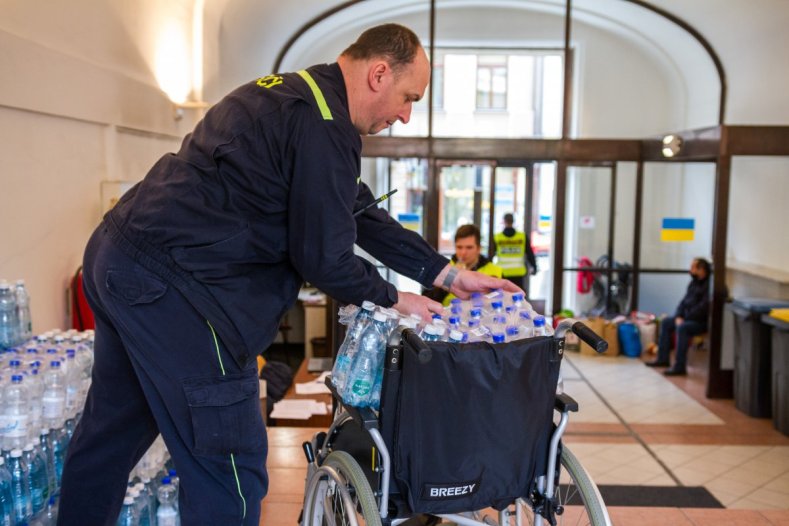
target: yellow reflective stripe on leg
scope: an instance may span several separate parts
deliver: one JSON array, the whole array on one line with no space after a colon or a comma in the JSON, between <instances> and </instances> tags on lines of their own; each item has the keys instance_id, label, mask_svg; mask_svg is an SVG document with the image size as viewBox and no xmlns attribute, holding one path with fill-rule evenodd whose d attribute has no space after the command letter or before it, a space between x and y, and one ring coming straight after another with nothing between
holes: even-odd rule
<instances>
[{"instance_id":1,"label":"yellow reflective stripe on leg","mask_svg":"<svg viewBox=\"0 0 789 526\"><path fill-rule=\"evenodd\" d=\"M207 319L206 321L211 331L215 345L216 351L221 370L223 377L226 373L223 364L220 352L218 342L215 331L210 322Z\"/></svg>"},{"instance_id":2,"label":"yellow reflective stripe on leg","mask_svg":"<svg viewBox=\"0 0 789 526\"><path fill-rule=\"evenodd\" d=\"M230 453L230 457L235 479L238 493L242 501L243 509L243 518L246 518L246 501L241 490L239 478L234 459L234 454ZM215 331L210 322L206 320L212 334L222 374L224 376L226 375L221 356L217 337Z\"/></svg>"},{"instance_id":3,"label":"yellow reflective stripe on leg","mask_svg":"<svg viewBox=\"0 0 789 526\"><path fill-rule=\"evenodd\" d=\"M321 91L317 84L311 76L306 70L301 70L297 72L306 82L312 91L324 120L333 120L333 118L329 108Z\"/></svg>"},{"instance_id":4,"label":"yellow reflective stripe on leg","mask_svg":"<svg viewBox=\"0 0 789 526\"><path fill-rule=\"evenodd\" d=\"M241 498L243 506L243 518L247 517L246 516L246 502L241 490L240 483L234 459L234 454L233 456L232 452L230 456L233 469L239 495Z\"/></svg>"}]
</instances>

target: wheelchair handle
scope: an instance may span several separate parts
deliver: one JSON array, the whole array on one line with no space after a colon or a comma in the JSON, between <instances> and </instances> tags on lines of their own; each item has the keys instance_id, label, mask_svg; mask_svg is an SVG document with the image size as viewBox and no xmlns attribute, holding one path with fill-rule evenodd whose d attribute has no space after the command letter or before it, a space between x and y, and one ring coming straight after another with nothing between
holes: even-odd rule
<instances>
[{"instance_id":1,"label":"wheelchair handle","mask_svg":"<svg viewBox=\"0 0 789 526\"><path fill-rule=\"evenodd\" d=\"M598 353L604 353L608 348L608 343L583 323L572 318L565 318L560 321L556 328L554 335L555 338L563 339L568 331L572 331L583 341L592 347Z\"/></svg>"},{"instance_id":2,"label":"wheelchair handle","mask_svg":"<svg viewBox=\"0 0 789 526\"><path fill-rule=\"evenodd\" d=\"M426 343L420 338L416 332L407 328L403 330L402 335L403 340L411 347L416 350L419 361L423 364L429 362L432 357L432 351Z\"/></svg>"}]
</instances>

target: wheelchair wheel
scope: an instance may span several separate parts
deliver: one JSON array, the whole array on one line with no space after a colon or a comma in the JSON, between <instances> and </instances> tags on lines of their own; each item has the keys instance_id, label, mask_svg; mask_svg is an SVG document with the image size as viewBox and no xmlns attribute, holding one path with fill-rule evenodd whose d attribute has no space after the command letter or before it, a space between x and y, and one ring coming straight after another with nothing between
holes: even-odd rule
<instances>
[{"instance_id":1,"label":"wheelchair wheel","mask_svg":"<svg viewBox=\"0 0 789 526\"><path fill-rule=\"evenodd\" d=\"M347 452L335 451L328 455L323 464L315 471L307 482L304 504L302 526L381 526L381 520L375 497L362 470L354 459Z\"/></svg>"},{"instance_id":2,"label":"wheelchair wheel","mask_svg":"<svg viewBox=\"0 0 789 526\"><path fill-rule=\"evenodd\" d=\"M565 444L562 450L561 463L560 484L555 490L557 504L563 506L563 514L556 517L558 525L568 524L583 526L610 526L611 522L604 503L597 487L581 464ZM524 503L524 512L525 524L539 526L548 525L547 521L539 515L535 516L528 504Z\"/></svg>"}]
</instances>

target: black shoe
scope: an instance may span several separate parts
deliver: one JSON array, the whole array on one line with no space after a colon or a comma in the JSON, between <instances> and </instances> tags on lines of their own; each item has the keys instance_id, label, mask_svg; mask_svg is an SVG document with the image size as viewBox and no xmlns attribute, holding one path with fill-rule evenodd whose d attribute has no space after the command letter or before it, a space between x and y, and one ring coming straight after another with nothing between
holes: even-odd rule
<instances>
[{"instance_id":1,"label":"black shoe","mask_svg":"<svg viewBox=\"0 0 789 526\"><path fill-rule=\"evenodd\" d=\"M654 360L656 361L649 362L645 362L645 365L649 367L667 367L671 364L667 361Z\"/></svg>"},{"instance_id":2,"label":"black shoe","mask_svg":"<svg viewBox=\"0 0 789 526\"><path fill-rule=\"evenodd\" d=\"M687 374L686 370L682 369L676 369L672 368L667 370L662 373L666 376L683 376L687 375Z\"/></svg>"}]
</instances>

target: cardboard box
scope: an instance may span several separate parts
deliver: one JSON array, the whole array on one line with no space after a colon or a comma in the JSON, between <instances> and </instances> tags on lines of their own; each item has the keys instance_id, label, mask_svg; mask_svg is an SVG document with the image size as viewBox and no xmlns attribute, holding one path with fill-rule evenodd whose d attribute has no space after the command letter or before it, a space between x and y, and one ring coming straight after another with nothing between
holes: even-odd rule
<instances>
[{"instance_id":1,"label":"cardboard box","mask_svg":"<svg viewBox=\"0 0 789 526\"><path fill-rule=\"evenodd\" d=\"M608 350L601 356L616 356L620 354L619 347L617 328L616 324L602 318L596 317L597 318L582 319L581 321L597 334L607 341L608 345ZM594 349L582 341L580 352L584 355L599 355Z\"/></svg>"}]
</instances>

